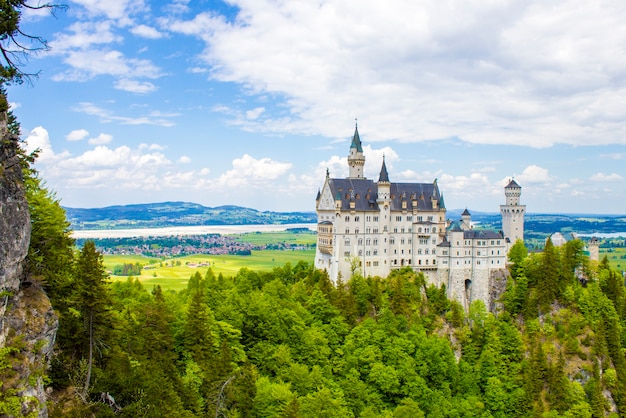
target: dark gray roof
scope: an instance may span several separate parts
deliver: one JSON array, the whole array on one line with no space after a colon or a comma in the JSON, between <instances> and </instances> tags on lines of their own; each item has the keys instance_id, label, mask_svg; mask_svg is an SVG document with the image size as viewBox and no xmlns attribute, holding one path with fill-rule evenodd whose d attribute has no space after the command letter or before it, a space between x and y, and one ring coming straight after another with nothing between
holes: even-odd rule
<instances>
[{"instance_id":1,"label":"dark gray roof","mask_svg":"<svg viewBox=\"0 0 626 418\"><path fill-rule=\"evenodd\" d=\"M493 230L475 230L471 229L473 230L468 230L464 231L464 239L504 239L502 232L500 231L497 232Z\"/></svg>"},{"instance_id":2,"label":"dark gray roof","mask_svg":"<svg viewBox=\"0 0 626 418\"><path fill-rule=\"evenodd\" d=\"M384 156L383 155L383 160L381 169L378 182L385 182L389 183L389 178Z\"/></svg>"},{"instance_id":3,"label":"dark gray roof","mask_svg":"<svg viewBox=\"0 0 626 418\"><path fill-rule=\"evenodd\" d=\"M510 181L505 188L521 188L521 186L520 186L516 183L514 179L511 179Z\"/></svg>"},{"instance_id":4,"label":"dark gray roof","mask_svg":"<svg viewBox=\"0 0 626 418\"><path fill-rule=\"evenodd\" d=\"M471 215L467 208L463 211L462 216L471 216Z\"/></svg>"},{"instance_id":5,"label":"dark gray roof","mask_svg":"<svg viewBox=\"0 0 626 418\"><path fill-rule=\"evenodd\" d=\"M328 183L333 196L342 201L341 206L342 210L349 210L351 201L355 202L355 210L362 211L378 211L379 209L377 202L378 194L378 184L372 180L360 178L346 178L344 179L329 179ZM441 201L441 196L436 182L432 183L390 183L390 211L412 210L413 206L412 203L414 199L417 203L417 208L421 211L434 211L432 206L431 197L437 201ZM407 201L405 210L402 206L403 201Z\"/></svg>"},{"instance_id":6,"label":"dark gray roof","mask_svg":"<svg viewBox=\"0 0 626 418\"><path fill-rule=\"evenodd\" d=\"M446 239L448 238L444 236L443 240L439 245L438 243L437 247L451 247L451 243Z\"/></svg>"}]
</instances>

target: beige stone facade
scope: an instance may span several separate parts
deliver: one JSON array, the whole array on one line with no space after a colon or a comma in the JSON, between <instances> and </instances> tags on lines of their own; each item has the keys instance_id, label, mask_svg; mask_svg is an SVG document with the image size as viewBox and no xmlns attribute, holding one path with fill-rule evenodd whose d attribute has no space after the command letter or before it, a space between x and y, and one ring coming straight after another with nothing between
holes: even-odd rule
<instances>
[{"instance_id":1,"label":"beige stone facade","mask_svg":"<svg viewBox=\"0 0 626 418\"><path fill-rule=\"evenodd\" d=\"M415 271L424 273L427 280L437 285L445 284L450 297L459 301L467 308L473 300L479 299L490 305L490 279L496 274L502 277L509 247L514 240L501 231L473 230L470 213L466 210L459 221L451 222L447 220L444 200L435 178L432 183L395 183L390 181L384 159L377 182L363 177L364 157L358 129L355 130L348 157L349 173L348 178L330 178L328 173L315 201L318 220L318 239L315 263L316 268L326 270L333 281L349 279L355 271L365 276L387 277L392 270L409 266ZM512 180L505 189L506 205L502 205L503 225L515 238L523 238L524 206L518 204L522 189Z\"/></svg>"}]
</instances>

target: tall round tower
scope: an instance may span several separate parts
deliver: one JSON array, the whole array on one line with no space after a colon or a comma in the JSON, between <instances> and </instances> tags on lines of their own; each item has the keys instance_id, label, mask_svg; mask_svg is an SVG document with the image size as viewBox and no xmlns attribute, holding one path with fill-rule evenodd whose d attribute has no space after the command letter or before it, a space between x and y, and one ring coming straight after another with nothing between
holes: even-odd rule
<instances>
[{"instance_id":1,"label":"tall round tower","mask_svg":"<svg viewBox=\"0 0 626 418\"><path fill-rule=\"evenodd\" d=\"M526 207L525 205L520 205L521 188L512 178L504 189L506 200L505 205L500 205L500 209L502 218L502 230L505 237L509 239L512 244L519 239L524 240L524 218Z\"/></svg>"},{"instance_id":2,"label":"tall round tower","mask_svg":"<svg viewBox=\"0 0 626 418\"><path fill-rule=\"evenodd\" d=\"M598 262L599 260L599 254L600 242L598 238L594 236L590 240L587 245L588 246L589 256L590 260Z\"/></svg>"}]
</instances>

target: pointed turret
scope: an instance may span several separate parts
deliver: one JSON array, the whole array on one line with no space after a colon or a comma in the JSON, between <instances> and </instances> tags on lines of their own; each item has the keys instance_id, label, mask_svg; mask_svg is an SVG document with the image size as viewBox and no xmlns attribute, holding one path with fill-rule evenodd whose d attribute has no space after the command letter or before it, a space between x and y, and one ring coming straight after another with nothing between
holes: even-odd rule
<instances>
[{"instance_id":1,"label":"pointed turret","mask_svg":"<svg viewBox=\"0 0 626 418\"><path fill-rule=\"evenodd\" d=\"M365 160L363 153L362 145L358 131L358 125L355 125L355 130L349 152L348 160L349 170L349 178L364 178L363 171Z\"/></svg>"},{"instance_id":2,"label":"pointed turret","mask_svg":"<svg viewBox=\"0 0 626 418\"><path fill-rule=\"evenodd\" d=\"M381 169L378 182L380 183L382 182L389 183L389 177L388 172L386 167L385 158L383 154L383 160Z\"/></svg>"},{"instance_id":3,"label":"pointed turret","mask_svg":"<svg viewBox=\"0 0 626 418\"><path fill-rule=\"evenodd\" d=\"M351 146L351 148L355 148L357 152L363 152L362 145L358 131L358 125L355 125L355 130L352 141Z\"/></svg>"}]
</instances>

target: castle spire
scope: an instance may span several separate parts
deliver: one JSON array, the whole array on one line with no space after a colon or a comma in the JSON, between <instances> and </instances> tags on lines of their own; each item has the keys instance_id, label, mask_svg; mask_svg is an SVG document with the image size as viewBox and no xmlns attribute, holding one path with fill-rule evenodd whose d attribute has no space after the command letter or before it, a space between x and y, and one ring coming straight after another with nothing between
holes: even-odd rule
<instances>
[{"instance_id":1,"label":"castle spire","mask_svg":"<svg viewBox=\"0 0 626 418\"><path fill-rule=\"evenodd\" d=\"M386 166L385 160L385 156L383 154L383 160L381 169L378 182L384 182L389 183L389 177L388 172Z\"/></svg>"},{"instance_id":2,"label":"castle spire","mask_svg":"<svg viewBox=\"0 0 626 418\"><path fill-rule=\"evenodd\" d=\"M357 152L363 152L362 145L358 131L358 123L355 122L355 130L350 148L355 148Z\"/></svg>"},{"instance_id":3,"label":"castle spire","mask_svg":"<svg viewBox=\"0 0 626 418\"><path fill-rule=\"evenodd\" d=\"M349 153L348 159L349 173L349 178L358 179L363 179L364 177L363 172L365 160L365 156L363 154L363 150L362 145L358 131L358 125L355 124L355 129L350 148Z\"/></svg>"}]
</instances>

